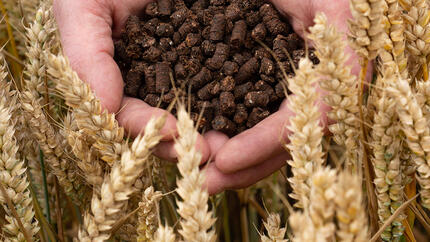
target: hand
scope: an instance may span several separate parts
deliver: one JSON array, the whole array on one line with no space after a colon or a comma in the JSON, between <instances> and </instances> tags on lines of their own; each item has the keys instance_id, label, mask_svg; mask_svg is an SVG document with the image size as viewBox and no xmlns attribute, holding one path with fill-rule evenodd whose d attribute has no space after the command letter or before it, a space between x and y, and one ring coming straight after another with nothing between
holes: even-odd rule
<instances>
[{"instance_id":1,"label":"hand","mask_svg":"<svg viewBox=\"0 0 430 242\"><path fill-rule=\"evenodd\" d=\"M214 158L215 162L209 165L207 172L207 183L210 193L217 193L226 189L236 189L246 187L266 177L284 166L289 158L288 154L282 146L282 142L288 142L288 136L290 133L286 128L289 118L294 114L288 109L286 100L281 106L278 112L274 113L254 127L230 139L210 132L206 137L211 147L212 154L216 154ZM282 12L289 16L290 20L295 32L305 38L304 34L308 28L313 25L313 21L314 17L317 12L322 12L326 14L330 23L336 26L339 31L347 33L347 19L351 17L348 0L333 1L331 0L272 0L272 3ZM360 68L358 62L358 58L350 48L346 50L351 57L349 62L355 64L353 67L353 73L358 75ZM320 101L320 111L322 115L321 125L327 126L326 112L330 109Z\"/></svg>"},{"instance_id":2,"label":"hand","mask_svg":"<svg viewBox=\"0 0 430 242\"><path fill-rule=\"evenodd\" d=\"M137 99L124 96L123 91L123 81L119 68L113 59L114 51L113 38L118 38L128 16L138 14L151 0L54 0L54 12L59 28L64 51L69 59L73 69L77 72L81 79L87 82L100 100L103 107L112 113L117 113L117 121L133 136L137 136L143 129L151 117L163 115L166 111L151 107L142 101ZM170 160L175 159L176 155L173 146L173 138L176 134L176 119L169 113L167 121L162 131L163 141L157 148L155 153L162 158ZM202 152L204 162L209 158L209 146L202 136L198 137L198 149Z\"/></svg>"}]
</instances>

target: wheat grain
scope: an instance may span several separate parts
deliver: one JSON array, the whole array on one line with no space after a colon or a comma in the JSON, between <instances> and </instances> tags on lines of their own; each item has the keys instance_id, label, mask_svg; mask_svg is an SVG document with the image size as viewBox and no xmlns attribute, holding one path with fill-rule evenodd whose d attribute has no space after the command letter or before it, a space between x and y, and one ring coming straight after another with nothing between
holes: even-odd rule
<instances>
[{"instance_id":1,"label":"wheat grain","mask_svg":"<svg viewBox=\"0 0 430 242\"><path fill-rule=\"evenodd\" d=\"M285 239L286 229L287 228L281 228L281 220L279 214L276 214L270 213L267 219L268 220L264 222L264 225L267 231L268 236L262 235L261 237L261 241L264 242L285 242L289 241Z\"/></svg>"},{"instance_id":2,"label":"wheat grain","mask_svg":"<svg viewBox=\"0 0 430 242\"><path fill-rule=\"evenodd\" d=\"M159 214L158 203L162 196L161 192L155 191L153 187L149 186L144 192L142 196L142 201L139 205L140 207L138 214L138 224L137 231L138 235L137 240L138 242L153 241L154 239L154 235L156 232L158 227L159 217L158 219Z\"/></svg>"},{"instance_id":3,"label":"wheat grain","mask_svg":"<svg viewBox=\"0 0 430 242\"><path fill-rule=\"evenodd\" d=\"M154 240L156 242L174 242L176 241L176 237L173 231L173 229L167 226L160 226L157 230Z\"/></svg>"},{"instance_id":4,"label":"wheat grain","mask_svg":"<svg viewBox=\"0 0 430 242\"><path fill-rule=\"evenodd\" d=\"M413 153L412 159L415 163L417 174L417 179L421 189L421 202L425 208L430 208L430 163L427 159L430 151L430 131L428 123L418 102L409 84L406 80L401 79L392 83L388 89L390 93L396 101L397 105L397 112L401 122L402 130L406 137L406 140L410 149Z\"/></svg>"},{"instance_id":5,"label":"wheat grain","mask_svg":"<svg viewBox=\"0 0 430 242\"><path fill-rule=\"evenodd\" d=\"M29 182L27 178L25 165L23 160L18 159L17 154L19 148L15 138L14 124L11 116L17 104L17 95L10 90L10 84L6 84L6 68L3 57L1 57L2 66L0 72L0 150L1 154L0 163L0 185L4 187L8 196L11 200L26 231L22 231L18 225L16 218L12 215L11 208L7 206L5 197L0 192L0 204L2 204L5 211L8 224L4 225L3 230L9 235L4 241L25 241L24 232L33 238L39 230L38 222L34 219L34 212L29 189L28 191Z\"/></svg>"},{"instance_id":6,"label":"wheat grain","mask_svg":"<svg viewBox=\"0 0 430 242\"><path fill-rule=\"evenodd\" d=\"M295 77L288 80L289 88L294 95L289 96L289 107L291 111L295 113L295 117L290 118L290 123L287 128L293 133L289 137L290 143L286 146L291 152L292 160L288 161L292 168L293 177L288 179L293 189L293 193L290 194L291 197L297 200L296 206L303 207L303 205L309 197L310 185L308 181L315 168L323 165L323 155L321 142L323 135L322 129L319 125L321 115L316 104L318 96L313 85L318 80L313 69L311 61L307 58L301 60Z\"/></svg>"},{"instance_id":7,"label":"wheat grain","mask_svg":"<svg viewBox=\"0 0 430 242\"><path fill-rule=\"evenodd\" d=\"M82 241L102 241L108 239L111 235L110 230L117 220L125 214L125 209L130 196L134 192L133 185L142 174L151 151L159 142L162 136L159 133L165 122L167 117L163 116L156 119L152 118L148 123L145 129L144 135L136 138L129 149L128 145L125 147L120 160L115 163L110 173L106 176L102 185L99 191L95 191L91 203L91 213L87 213L84 218L84 225L79 232L79 239Z\"/></svg>"},{"instance_id":8,"label":"wheat grain","mask_svg":"<svg viewBox=\"0 0 430 242\"><path fill-rule=\"evenodd\" d=\"M80 130L92 137L95 141L94 147L101 153L101 159L112 165L115 160L118 160L124 146L124 129L118 125L114 115L102 109L100 102L95 96L88 84L84 83L72 69L67 60L61 53L58 56L50 55L48 67L48 72L53 76L56 83L56 88L64 97L67 105L73 109L76 121Z\"/></svg>"},{"instance_id":9,"label":"wheat grain","mask_svg":"<svg viewBox=\"0 0 430 242\"><path fill-rule=\"evenodd\" d=\"M215 221L208 207L208 201L209 195L207 190L203 188L205 180L204 172L200 171L199 167L202 157L201 153L196 150L196 144L198 133L189 115L186 111L184 105L180 104L178 108L178 119L177 126L179 137L174 146L178 156L178 168L182 178L177 180L177 192L183 201L177 201L178 212L181 217L180 224L181 227L179 231L185 241L216 241L216 236L215 231L211 228Z\"/></svg>"},{"instance_id":10,"label":"wheat grain","mask_svg":"<svg viewBox=\"0 0 430 242\"><path fill-rule=\"evenodd\" d=\"M336 207L336 215L338 228L336 232L339 241L348 242L365 242L370 240L370 236L365 209L363 201L363 196L361 183L359 178L356 176L344 171L339 174L335 187L336 193L337 195L335 199Z\"/></svg>"},{"instance_id":11,"label":"wheat grain","mask_svg":"<svg viewBox=\"0 0 430 242\"><path fill-rule=\"evenodd\" d=\"M322 89L328 92L323 100L333 109L328 113L328 117L337 123L329 126L330 131L334 134L334 139L337 144L346 146L346 156L348 165L356 163L358 159L356 150L359 146L358 141L359 134L358 111L358 89L356 83L356 78L351 73L351 68L345 64L349 58L345 54L346 43L343 41L341 33L337 32L334 26L328 24L326 16L320 13L314 19L315 25L310 28L310 33L309 38L314 41L316 52L320 62L316 69L323 77L319 83Z\"/></svg>"}]
</instances>

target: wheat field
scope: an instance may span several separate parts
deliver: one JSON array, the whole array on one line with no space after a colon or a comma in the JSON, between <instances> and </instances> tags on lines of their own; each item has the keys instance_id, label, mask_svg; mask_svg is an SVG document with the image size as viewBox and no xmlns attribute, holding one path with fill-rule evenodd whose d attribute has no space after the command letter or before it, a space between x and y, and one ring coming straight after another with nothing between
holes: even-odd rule
<instances>
[{"instance_id":1,"label":"wheat field","mask_svg":"<svg viewBox=\"0 0 430 242\"><path fill-rule=\"evenodd\" d=\"M349 22L349 39L327 22L325 14L318 14L306 36L312 43L320 63L316 66L306 57L301 60L293 78L285 75L284 82L290 92L288 106L296 115L285 122L285 127L292 132L284 146L291 156L282 169L251 187L210 196L205 187L205 167L200 167L201 154L196 149L198 131L188 112L186 103L176 100L178 137L174 140L179 162L171 164L151 154L162 138L160 131L166 121L166 116L152 118L138 137L131 139L117 121L114 114L102 109L100 102L88 85L73 71L67 58L63 53L52 8L52 0L0 0L0 39L2 43L0 63L0 241L237 241L261 241L266 242L299 241L430 241L430 85L428 69L430 57L430 0L350 0L353 17ZM321 124L321 114L317 105L316 84L328 94L322 99L331 109L327 117L333 121L327 134ZM362 69L360 76L352 75L345 49L348 45L357 52ZM368 63L373 63L374 79L368 83L365 79Z\"/></svg>"}]
</instances>

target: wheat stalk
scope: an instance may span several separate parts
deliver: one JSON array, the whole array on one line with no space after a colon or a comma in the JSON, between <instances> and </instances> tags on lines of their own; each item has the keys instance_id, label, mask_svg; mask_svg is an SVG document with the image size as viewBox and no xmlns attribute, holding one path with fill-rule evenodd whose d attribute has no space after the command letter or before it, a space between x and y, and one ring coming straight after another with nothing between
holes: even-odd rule
<instances>
[{"instance_id":1,"label":"wheat stalk","mask_svg":"<svg viewBox=\"0 0 430 242\"><path fill-rule=\"evenodd\" d=\"M182 178L177 180L177 192L182 200L177 202L178 212L181 217L180 224L181 227L179 231L185 241L216 241L216 236L215 231L211 228L215 221L208 207L208 201L209 195L207 191L204 187L205 177L204 172L200 171L199 167L202 157L201 153L196 150L196 144L198 133L191 118L185 109L184 105L180 104L178 108L178 117L177 128L179 135L174 147L178 155L178 168Z\"/></svg>"},{"instance_id":2,"label":"wheat stalk","mask_svg":"<svg viewBox=\"0 0 430 242\"><path fill-rule=\"evenodd\" d=\"M279 214L270 213L267 219L268 220L263 223L267 231L268 236L262 235L261 237L261 241L264 242L285 242L289 241L285 239L286 229L287 228L281 228L281 220Z\"/></svg>"},{"instance_id":3,"label":"wheat stalk","mask_svg":"<svg viewBox=\"0 0 430 242\"><path fill-rule=\"evenodd\" d=\"M28 191L29 182L27 178L25 162L17 157L18 145L14 136L15 134L14 125L12 117L13 112L12 110L17 108L17 95L10 90L10 84L6 84L6 68L3 57L1 57L2 64L0 72L0 150L1 154L0 163L0 184L5 190L7 195L13 203L14 208L9 207L6 203L6 199L0 192L0 201L6 213L6 219L8 224L4 225L3 229L8 235L5 241L26 241L25 233L29 236L33 238L39 230L38 222L34 219L34 212L29 189ZM11 209L15 209L23 226L26 231L22 231L18 225L17 218L11 213Z\"/></svg>"},{"instance_id":4,"label":"wheat stalk","mask_svg":"<svg viewBox=\"0 0 430 242\"><path fill-rule=\"evenodd\" d=\"M421 201L424 207L430 208L430 163L427 159L430 151L430 131L427 120L423 114L423 112L407 80L401 79L395 82L392 82L390 87L388 87L389 92L396 101L397 105L397 112L401 122L401 128L407 139L406 140L410 149L413 153L412 159L415 163L417 174L417 179L421 189Z\"/></svg>"},{"instance_id":5,"label":"wheat stalk","mask_svg":"<svg viewBox=\"0 0 430 242\"><path fill-rule=\"evenodd\" d=\"M93 93L88 84L84 83L72 69L69 64L68 60L60 53L58 56L50 55L49 59L48 68L49 74L53 76L55 80L57 89L64 97L67 105L73 109L74 115L78 126L80 130L87 134L95 140L94 147L101 153L101 159L112 165L115 160L118 160L123 148L124 129L118 125L114 115L102 109L100 102Z\"/></svg>"},{"instance_id":6,"label":"wheat stalk","mask_svg":"<svg viewBox=\"0 0 430 242\"><path fill-rule=\"evenodd\" d=\"M288 161L292 168L293 177L288 179L293 189L293 193L290 194L291 197L297 200L296 206L303 207L309 197L310 188L309 179L315 169L324 163L321 143L323 135L322 129L319 125L321 115L316 104L318 96L313 85L318 79L312 66L312 62L306 58L299 61L299 67L294 78L288 80L289 88L294 95L289 96L289 109L296 114L291 119L288 128L292 133L289 137L290 142L287 146L291 153L292 160Z\"/></svg>"},{"instance_id":7,"label":"wheat stalk","mask_svg":"<svg viewBox=\"0 0 430 242\"><path fill-rule=\"evenodd\" d=\"M130 147L126 146L119 160L113 166L111 171L105 178L100 191L95 191L91 203L91 213L87 213L84 218L84 225L79 232L79 239L82 241L102 241L108 239L111 235L110 231L117 220L124 216L126 206L131 194L134 192L133 185L138 178L142 175L147 161L152 149L158 144L162 137L159 133L164 124L167 117L163 116L157 119L152 118L145 127L144 135L136 138Z\"/></svg>"},{"instance_id":8,"label":"wheat stalk","mask_svg":"<svg viewBox=\"0 0 430 242\"><path fill-rule=\"evenodd\" d=\"M340 145L344 145L346 149L347 165L349 166L355 164L358 160L356 149L359 147L358 140L360 129L358 115L359 111L358 106L358 89L356 85L356 79L351 73L351 68L345 64L349 58L345 54L346 43L343 41L341 33L337 32L334 26L328 24L326 16L320 13L314 19L315 25L310 28L310 34L307 36L314 41L317 56L321 62L316 69L323 77L319 83L322 89L328 92L323 100L333 109L328 113L328 117L337 123L329 126L330 131L333 133L335 142Z\"/></svg>"}]
</instances>

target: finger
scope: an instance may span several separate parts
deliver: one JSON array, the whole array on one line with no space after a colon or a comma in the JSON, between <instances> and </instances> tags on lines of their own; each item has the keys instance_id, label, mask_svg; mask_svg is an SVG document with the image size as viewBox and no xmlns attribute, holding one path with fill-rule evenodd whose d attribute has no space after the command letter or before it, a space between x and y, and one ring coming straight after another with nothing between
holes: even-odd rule
<instances>
[{"instance_id":1,"label":"finger","mask_svg":"<svg viewBox=\"0 0 430 242\"><path fill-rule=\"evenodd\" d=\"M121 103L123 90L123 83L120 71L113 58L114 49L111 30L112 22L110 4L101 4L102 1L72 0L63 0L59 1L54 1L55 14L59 27L64 52L69 59L73 69L77 72L81 79L87 82L100 100L103 107L112 112L118 111Z\"/></svg>"},{"instance_id":2,"label":"finger","mask_svg":"<svg viewBox=\"0 0 430 242\"><path fill-rule=\"evenodd\" d=\"M157 146L154 152L155 155L165 160L172 162L177 162L177 153L174 147L175 141L171 140L173 141L168 141L162 142L158 145ZM205 163L210 157L211 152L209 144L207 142L203 136L199 135L196 142L196 147L197 151L201 153L202 157L201 164Z\"/></svg>"},{"instance_id":3,"label":"finger","mask_svg":"<svg viewBox=\"0 0 430 242\"><path fill-rule=\"evenodd\" d=\"M209 146L211 151L211 154L216 154L221 148L224 144L228 142L229 138L228 136L220 132L211 130L203 135Z\"/></svg>"},{"instance_id":4,"label":"finger","mask_svg":"<svg viewBox=\"0 0 430 242\"><path fill-rule=\"evenodd\" d=\"M270 175L274 172L278 170L286 164L286 162L290 157L288 153L285 152L273 158L268 160L262 164L231 174L227 174L223 173L218 169L216 165L212 163L207 168L206 173L206 185L210 194L214 194L230 189L238 189L247 187L266 177Z\"/></svg>"},{"instance_id":5,"label":"finger","mask_svg":"<svg viewBox=\"0 0 430 242\"><path fill-rule=\"evenodd\" d=\"M283 107L277 112L273 114L252 128L230 139L216 154L215 163L219 170L225 173L232 173L250 167L254 166L274 156L281 154L284 150L282 146L283 141L287 142L287 138L289 131L285 128L287 120L294 114L286 107Z\"/></svg>"},{"instance_id":6,"label":"finger","mask_svg":"<svg viewBox=\"0 0 430 242\"><path fill-rule=\"evenodd\" d=\"M127 97L125 97L122 103L122 107L120 111L117 115L117 119L120 125L125 128L132 137L135 137L142 133L147 124L151 118L155 117L159 117L163 115L167 116L166 122L164 126L161 131L161 133L163 136L163 141L169 141L177 136L176 124L176 120L174 116L167 111L157 108L152 107L144 102L138 99Z\"/></svg>"}]
</instances>

